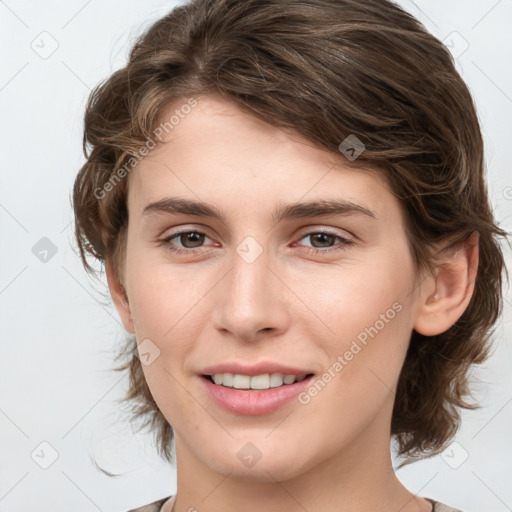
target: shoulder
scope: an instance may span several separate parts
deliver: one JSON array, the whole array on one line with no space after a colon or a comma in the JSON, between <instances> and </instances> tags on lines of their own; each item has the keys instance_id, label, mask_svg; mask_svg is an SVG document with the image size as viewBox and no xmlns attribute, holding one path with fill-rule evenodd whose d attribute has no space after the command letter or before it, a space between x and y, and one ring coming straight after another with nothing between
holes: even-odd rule
<instances>
[{"instance_id":1,"label":"shoulder","mask_svg":"<svg viewBox=\"0 0 512 512\"><path fill-rule=\"evenodd\" d=\"M434 506L433 511L436 512L463 512L458 509L453 508L440 502L434 501L433 500Z\"/></svg>"},{"instance_id":2,"label":"shoulder","mask_svg":"<svg viewBox=\"0 0 512 512\"><path fill-rule=\"evenodd\" d=\"M126 512L160 512L161 509L164 503L172 497L168 495L168 497L160 499L152 503L134 509L130 509L130 510Z\"/></svg>"}]
</instances>

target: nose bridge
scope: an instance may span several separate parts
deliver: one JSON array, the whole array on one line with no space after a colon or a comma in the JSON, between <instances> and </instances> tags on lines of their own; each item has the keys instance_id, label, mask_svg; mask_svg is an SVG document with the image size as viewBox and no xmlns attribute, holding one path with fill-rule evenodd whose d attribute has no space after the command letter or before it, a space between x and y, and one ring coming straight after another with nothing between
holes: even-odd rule
<instances>
[{"instance_id":1,"label":"nose bridge","mask_svg":"<svg viewBox=\"0 0 512 512\"><path fill-rule=\"evenodd\" d=\"M269 276L268 265L268 253L265 251L255 257L250 253L254 251L251 247L247 253L243 253L244 248L241 246L237 248L237 254L233 259L232 291L233 299L237 299L243 303L253 304L262 303L268 287L268 280Z\"/></svg>"},{"instance_id":2,"label":"nose bridge","mask_svg":"<svg viewBox=\"0 0 512 512\"><path fill-rule=\"evenodd\" d=\"M269 263L268 251L263 250L261 246L257 247L254 241L246 240L237 247L232 258L232 270L224 277L221 289L221 295L216 306L215 324L218 329L230 331L235 337L248 340L254 338L259 332L271 330L280 331L285 328L287 315L284 305L284 297L279 297L282 290L275 281L275 277L268 267Z\"/></svg>"}]
</instances>

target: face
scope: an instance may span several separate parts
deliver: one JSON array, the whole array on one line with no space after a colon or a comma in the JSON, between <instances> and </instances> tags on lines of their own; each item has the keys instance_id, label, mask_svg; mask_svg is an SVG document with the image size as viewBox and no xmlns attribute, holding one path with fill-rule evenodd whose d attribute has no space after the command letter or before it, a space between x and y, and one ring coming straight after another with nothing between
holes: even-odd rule
<instances>
[{"instance_id":1,"label":"face","mask_svg":"<svg viewBox=\"0 0 512 512\"><path fill-rule=\"evenodd\" d=\"M154 150L130 175L128 200L129 220L124 281L133 323L124 323L135 335L146 360L143 370L153 397L175 431L177 454L211 471L242 479L289 479L338 456L374 451L389 444L389 427L395 389L407 349L415 315L415 271L406 238L403 209L379 173L351 167L345 157L319 149L300 136L265 124L218 97L206 96L172 129L163 145ZM214 384L204 375L240 373L231 380L223 374L224 384ZM276 373L298 375L298 383L281 383ZM256 387L276 386L266 390L235 389L229 386L246 386L252 383ZM211 210L191 209L191 203L207 203ZM327 202L336 202L337 208L326 209Z\"/></svg>"}]
</instances>

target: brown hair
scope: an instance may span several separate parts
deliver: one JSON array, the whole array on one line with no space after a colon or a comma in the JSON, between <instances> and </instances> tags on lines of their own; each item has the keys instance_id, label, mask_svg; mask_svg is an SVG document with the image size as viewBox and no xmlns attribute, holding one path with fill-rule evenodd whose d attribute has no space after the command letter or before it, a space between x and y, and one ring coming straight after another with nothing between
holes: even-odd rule
<instances>
[{"instance_id":1,"label":"brown hair","mask_svg":"<svg viewBox=\"0 0 512 512\"><path fill-rule=\"evenodd\" d=\"M472 299L460 319L443 334L427 337L413 331L396 393L391 429L405 463L440 452L455 434L461 421L457 407L476 408L469 402L468 369L488 357L493 327L502 309L503 254L496 237L508 235L495 223L487 192L481 133L471 94L455 68L450 52L412 16L388 0L193 0L158 20L136 41L126 66L91 91L85 115L84 150L87 160L77 176L73 193L76 239L86 271L94 273L86 258L91 255L102 262L111 257L119 280L122 284L127 222L127 163L140 159L141 149L154 141L164 107L203 94L219 93L246 111L275 126L295 130L316 145L339 154L339 145L348 135L355 135L366 147L357 160L381 170L405 208L409 245L417 269L435 269L435 259L430 248L444 239L458 244L476 230L479 235L479 266ZM173 431L153 400L136 353L136 339L130 335L119 356L127 360L115 370L129 370L130 388L126 398L133 416L152 426L160 455L170 462Z\"/></svg>"}]
</instances>

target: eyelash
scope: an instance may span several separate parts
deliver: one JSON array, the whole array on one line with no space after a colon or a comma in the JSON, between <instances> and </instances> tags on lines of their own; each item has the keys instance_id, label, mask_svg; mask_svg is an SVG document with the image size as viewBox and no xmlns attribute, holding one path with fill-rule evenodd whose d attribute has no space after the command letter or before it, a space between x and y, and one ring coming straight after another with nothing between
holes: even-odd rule
<instances>
[{"instance_id":1,"label":"eyelash","mask_svg":"<svg viewBox=\"0 0 512 512\"><path fill-rule=\"evenodd\" d=\"M300 240L316 234L321 234L330 235L341 240L342 245L340 247L333 249L329 249L307 248L307 252L310 254L330 253L331 254L346 250L348 246L355 244L352 240L343 237L331 231L313 231L305 234L300 238ZM165 246L165 249L175 254L194 254L201 248L189 249L182 249L171 246L171 240L179 237L180 235L194 233L208 237L207 233L197 230L182 230L164 238L159 241L161 245Z\"/></svg>"}]
</instances>

